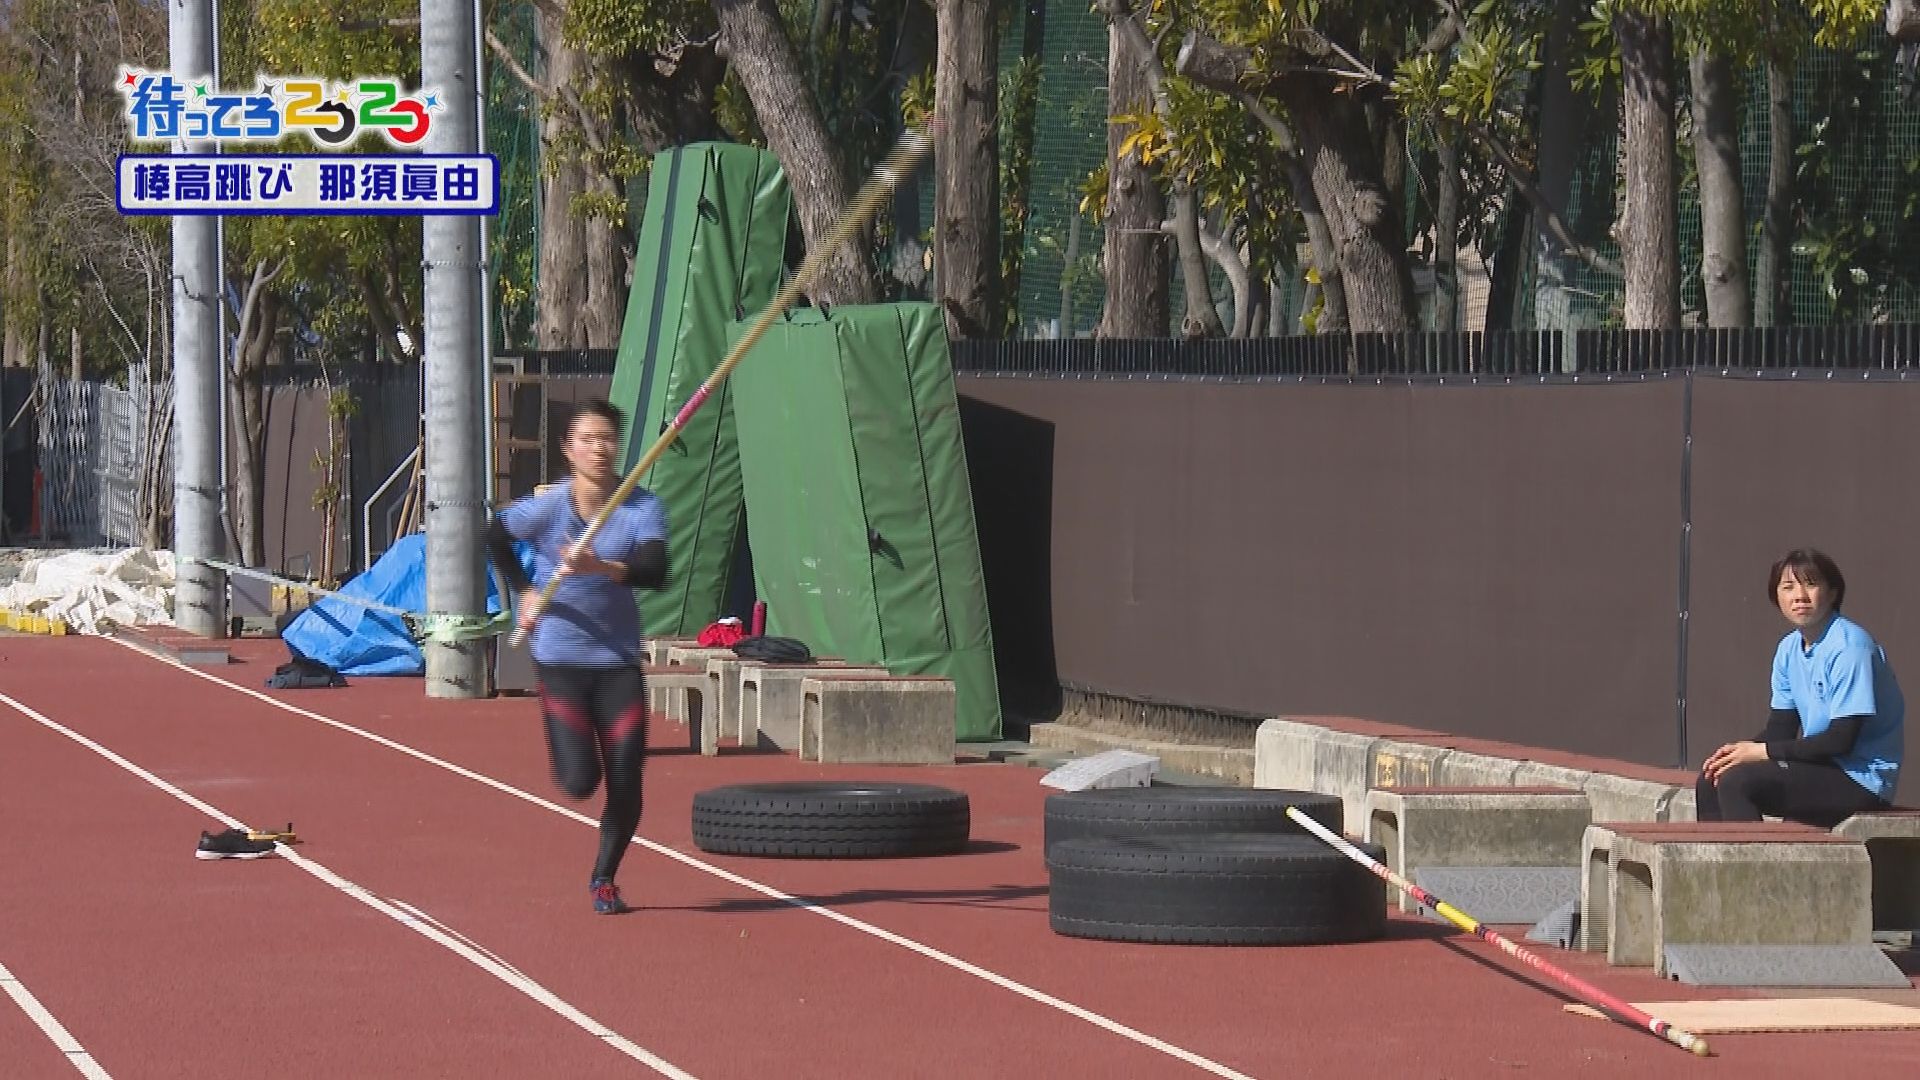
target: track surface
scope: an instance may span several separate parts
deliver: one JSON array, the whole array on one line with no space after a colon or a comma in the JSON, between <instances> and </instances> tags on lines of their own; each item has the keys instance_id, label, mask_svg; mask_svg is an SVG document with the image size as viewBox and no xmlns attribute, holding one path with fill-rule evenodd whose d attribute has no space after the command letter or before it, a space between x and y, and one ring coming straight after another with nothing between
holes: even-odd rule
<instances>
[{"instance_id":1,"label":"track surface","mask_svg":"<svg viewBox=\"0 0 1920 1080\"><path fill-rule=\"evenodd\" d=\"M1678 1075L1737 1069L1743 1076L1902 1073L1920 1056L1920 1033L1716 1036L1706 1063L1629 1028L1563 1013L1565 998L1477 941L1426 921L1394 918L1389 941L1333 948L1217 949L1117 945L1060 938L1047 928L1038 771L984 763L921 769L832 769L773 754L689 755L684 729L656 722L640 843L629 851L620 881L639 912L617 919L592 916L585 887L596 838L597 799L571 804L551 784L532 701L430 702L416 680L358 679L347 689L250 694L285 656L278 642L236 643L242 663L198 674L104 640L0 638L0 692L212 808L256 827L297 827L296 854L364 890L384 912L284 858L203 863L190 856L197 834L222 822L0 701L0 960L114 1077L670 1075L717 1077L1293 1076ZM781 777L910 778L962 788L972 799L974 849L952 858L865 862L783 861L708 856L691 845L688 816L693 793L720 784ZM76 1076L74 1068L10 998L0 997L0 1071L9 1077ZM1633 1001L1715 996L1556 950L1548 958ZM492 781L488 783L271 703L275 700L403 745ZM473 956L495 957L538 987L485 970ZM588 1030L597 1022L641 1051L631 1055ZM575 1020L531 996L549 992Z\"/></svg>"}]
</instances>

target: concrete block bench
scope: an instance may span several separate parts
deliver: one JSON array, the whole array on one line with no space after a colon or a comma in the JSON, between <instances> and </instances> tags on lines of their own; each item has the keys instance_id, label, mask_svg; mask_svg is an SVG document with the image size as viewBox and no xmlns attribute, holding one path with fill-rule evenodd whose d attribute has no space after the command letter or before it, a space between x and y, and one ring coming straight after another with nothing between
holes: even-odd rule
<instances>
[{"instance_id":1,"label":"concrete block bench","mask_svg":"<svg viewBox=\"0 0 1920 1080\"><path fill-rule=\"evenodd\" d=\"M1591 802L1582 791L1553 786L1408 786L1371 789L1367 795L1366 840L1385 846L1388 866L1485 923L1534 923L1579 895L1583 837L1592 820ZM1397 901L1402 912L1419 912L1422 906L1401 892Z\"/></svg>"},{"instance_id":2,"label":"concrete block bench","mask_svg":"<svg viewBox=\"0 0 1920 1080\"><path fill-rule=\"evenodd\" d=\"M704 671L689 665L649 665L643 667L649 700L649 707L671 720L683 723L688 727L689 747L709 757L717 754L717 733L705 707L707 682Z\"/></svg>"},{"instance_id":3,"label":"concrete block bench","mask_svg":"<svg viewBox=\"0 0 1920 1080\"><path fill-rule=\"evenodd\" d=\"M742 745L749 745L781 751L800 751L804 711L801 685L804 679L818 675L853 674L886 675L886 668L876 665L857 664L834 658L817 658L812 661L792 664L751 661L740 664L733 672L733 680L737 685L734 707Z\"/></svg>"},{"instance_id":4,"label":"concrete block bench","mask_svg":"<svg viewBox=\"0 0 1920 1080\"><path fill-rule=\"evenodd\" d=\"M748 669L766 665L766 661L743 658L729 652L724 655L711 656L705 663L708 679L708 696L709 712L722 738L733 738L741 748L758 748L759 742L758 714L750 715L741 708L742 676ZM834 670L846 665L839 657L818 657L808 663L790 666Z\"/></svg>"},{"instance_id":5,"label":"concrete block bench","mask_svg":"<svg viewBox=\"0 0 1920 1080\"><path fill-rule=\"evenodd\" d=\"M895 676L882 673L836 674L813 673L801 680L802 709L801 758L827 763L953 764L956 741L956 687L951 679L935 676Z\"/></svg>"},{"instance_id":6,"label":"concrete block bench","mask_svg":"<svg viewBox=\"0 0 1920 1080\"><path fill-rule=\"evenodd\" d=\"M1872 868L1872 918L1875 931L1920 931L1920 809L1893 808L1888 810L1854 815L1832 830L1837 835L1864 843Z\"/></svg>"},{"instance_id":7,"label":"concrete block bench","mask_svg":"<svg viewBox=\"0 0 1920 1080\"><path fill-rule=\"evenodd\" d=\"M664 665L670 662L669 652L675 648L688 648L697 646L697 639L685 637L669 637L665 638L648 638L645 643L647 651L646 662L657 665Z\"/></svg>"},{"instance_id":8,"label":"concrete block bench","mask_svg":"<svg viewBox=\"0 0 1920 1080\"><path fill-rule=\"evenodd\" d=\"M1872 942L1871 867L1863 842L1793 823L1681 822L1608 822L1587 827L1581 905L1581 940L1588 952L1604 950L1611 965L1652 967L1657 975L1697 985L1862 987L1909 987L1909 981Z\"/></svg>"}]
</instances>

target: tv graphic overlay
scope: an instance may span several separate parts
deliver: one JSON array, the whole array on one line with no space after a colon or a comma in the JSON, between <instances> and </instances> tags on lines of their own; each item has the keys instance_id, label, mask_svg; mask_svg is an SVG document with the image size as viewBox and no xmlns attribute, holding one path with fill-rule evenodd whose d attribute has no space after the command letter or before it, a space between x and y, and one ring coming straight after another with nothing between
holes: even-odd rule
<instances>
[{"instance_id":1,"label":"tv graphic overlay","mask_svg":"<svg viewBox=\"0 0 1920 1080\"><path fill-rule=\"evenodd\" d=\"M252 91L220 90L207 79L183 81L169 72L123 67L116 87L126 101L130 140L144 151L121 154L116 163L116 202L122 215L493 215L499 211L499 162L493 154L422 154L415 149L432 128L434 114L445 109L437 90L407 91L398 78L363 77L342 81L307 77L257 78ZM384 154L343 153L348 142L374 133L395 152ZM247 149L241 154L185 154L185 144L203 142ZM302 136L313 152L269 153L265 149Z\"/></svg>"}]
</instances>

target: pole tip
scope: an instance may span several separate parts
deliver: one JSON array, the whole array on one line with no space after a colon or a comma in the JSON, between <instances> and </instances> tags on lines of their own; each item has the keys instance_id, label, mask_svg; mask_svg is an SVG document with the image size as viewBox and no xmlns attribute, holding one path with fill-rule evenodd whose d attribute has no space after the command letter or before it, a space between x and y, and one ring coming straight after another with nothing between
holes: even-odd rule
<instances>
[{"instance_id":1,"label":"pole tip","mask_svg":"<svg viewBox=\"0 0 1920 1080\"><path fill-rule=\"evenodd\" d=\"M1696 1036L1693 1041L1691 1049L1695 1056L1705 1058L1711 1056L1711 1052L1706 1041Z\"/></svg>"}]
</instances>

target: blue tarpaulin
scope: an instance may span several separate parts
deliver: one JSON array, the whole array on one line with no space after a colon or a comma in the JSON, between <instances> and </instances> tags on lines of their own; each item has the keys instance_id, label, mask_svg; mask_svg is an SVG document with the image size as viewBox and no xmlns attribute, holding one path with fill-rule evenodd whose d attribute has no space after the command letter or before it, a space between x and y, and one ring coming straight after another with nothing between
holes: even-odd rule
<instances>
[{"instance_id":1,"label":"blue tarpaulin","mask_svg":"<svg viewBox=\"0 0 1920 1080\"><path fill-rule=\"evenodd\" d=\"M344 675L424 675L424 656L399 616L365 607L341 597L361 598L411 612L426 612L425 535L415 532L400 539L369 568L339 589L340 597L321 597L286 626L281 636L293 654L317 661ZM492 615L500 610L499 592L490 573L487 585L487 612ZM531 545L515 544L523 566L531 571Z\"/></svg>"}]
</instances>

